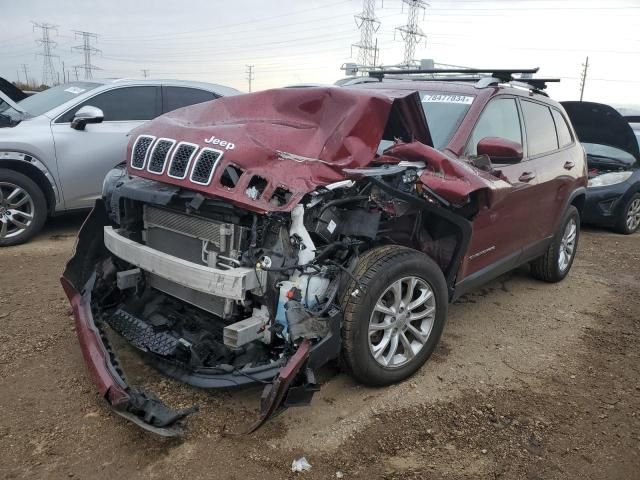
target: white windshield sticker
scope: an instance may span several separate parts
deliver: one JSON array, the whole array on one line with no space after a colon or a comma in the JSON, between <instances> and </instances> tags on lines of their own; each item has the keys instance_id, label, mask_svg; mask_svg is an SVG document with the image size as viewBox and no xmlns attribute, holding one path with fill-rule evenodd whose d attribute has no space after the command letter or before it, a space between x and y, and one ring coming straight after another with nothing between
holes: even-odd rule
<instances>
[{"instance_id":1,"label":"white windshield sticker","mask_svg":"<svg viewBox=\"0 0 640 480\"><path fill-rule=\"evenodd\" d=\"M472 96L459 95L441 94L424 94L422 101L424 103L444 103L467 104L472 104L474 97Z\"/></svg>"},{"instance_id":2,"label":"white windshield sticker","mask_svg":"<svg viewBox=\"0 0 640 480\"><path fill-rule=\"evenodd\" d=\"M86 90L78 87L70 87L66 89L65 90L65 91L73 94L79 94L85 91Z\"/></svg>"}]
</instances>

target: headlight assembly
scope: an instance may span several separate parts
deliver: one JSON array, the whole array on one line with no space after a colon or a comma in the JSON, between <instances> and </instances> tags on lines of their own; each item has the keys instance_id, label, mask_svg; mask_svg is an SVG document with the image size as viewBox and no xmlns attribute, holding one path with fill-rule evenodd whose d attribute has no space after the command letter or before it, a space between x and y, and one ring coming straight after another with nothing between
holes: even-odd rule
<instances>
[{"instance_id":1,"label":"headlight assembly","mask_svg":"<svg viewBox=\"0 0 640 480\"><path fill-rule=\"evenodd\" d=\"M625 181L630 178L633 173L632 171L625 171L621 172L614 172L603 174L593 178L588 181L588 187L596 187L607 186L616 184L621 183Z\"/></svg>"}]
</instances>

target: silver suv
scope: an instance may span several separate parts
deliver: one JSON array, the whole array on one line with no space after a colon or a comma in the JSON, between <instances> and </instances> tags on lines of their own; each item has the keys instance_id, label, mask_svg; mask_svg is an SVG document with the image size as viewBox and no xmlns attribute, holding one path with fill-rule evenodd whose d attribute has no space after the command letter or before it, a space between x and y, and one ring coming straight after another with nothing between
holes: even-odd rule
<instances>
[{"instance_id":1,"label":"silver suv","mask_svg":"<svg viewBox=\"0 0 640 480\"><path fill-rule=\"evenodd\" d=\"M171 110L225 96L239 94L237 90L224 86L206 83L162 80L119 80L78 81L60 85L26 98L16 104L0 99L0 154L0 247L22 243L28 240L40 230L48 216L91 207L101 192L102 183L106 173L124 158L128 133L143 123Z\"/></svg>"}]
</instances>

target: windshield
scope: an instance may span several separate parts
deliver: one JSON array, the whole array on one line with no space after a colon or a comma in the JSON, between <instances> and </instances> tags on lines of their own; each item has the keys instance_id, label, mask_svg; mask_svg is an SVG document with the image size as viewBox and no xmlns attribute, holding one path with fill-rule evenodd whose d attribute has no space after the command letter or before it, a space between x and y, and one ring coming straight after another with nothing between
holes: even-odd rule
<instances>
[{"instance_id":1,"label":"windshield","mask_svg":"<svg viewBox=\"0 0 640 480\"><path fill-rule=\"evenodd\" d=\"M589 156L605 158L620 161L624 163L631 164L635 163L635 158L629 153L617 148L606 145L581 142L586 152Z\"/></svg>"},{"instance_id":2,"label":"windshield","mask_svg":"<svg viewBox=\"0 0 640 480\"><path fill-rule=\"evenodd\" d=\"M23 115L15 109L8 103L0 97L0 127L5 126L12 126L18 123L23 119Z\"/></svg>"},{"instance_id":3,"label":"windshield","mask_svg":"<svg viewBox=\"0 0 640 480\"><path fill-rule=\"evenodd\" d=\"M440 150L446 147L472 104L476 96L470 95L452 94L448 92L420 91L421 101L433 142L435 148ZM377 152L380 154L387 148L393 144L393 141L382 140Z\"/></svg>"},{"instance_id":4,"label":"windshield","mask_svg":"<svg viewBox=\"0 0 640 480\"><path fill-rule=\"evenodd\" d=\"M447 92L420 91L422 104L428 124L429 129L436 149L443 149L448 143L469 109L475 97L471 95L452 94Z\"/></svg>"},{"instance_id":5,"label":"windshield","mask_svg":"<svg viewBox=\"0 0 640 480\"><path fill-rule=\"evenodd\" d=\"M18 104L31 116L38 116L76 97L100 86L100 83L84 82L72 82L65 84L56 86L43 91L21 100Z\"/></svg>"}]
</instances>

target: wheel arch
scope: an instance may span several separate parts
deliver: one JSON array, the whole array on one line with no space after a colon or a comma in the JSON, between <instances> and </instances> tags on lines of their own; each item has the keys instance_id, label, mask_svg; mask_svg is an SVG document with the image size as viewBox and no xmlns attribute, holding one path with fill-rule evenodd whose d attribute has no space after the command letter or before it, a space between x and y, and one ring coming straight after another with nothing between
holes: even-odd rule
<instances>
[{"instance_id":1,"label":"wheel arch","mask_svg":"<svg viewBox=\"0 0 640 480\"><path fill-rule=\"evenodd\" d=\"M47 203L47 210L49 214L53 214L56 210L61 201L59 193L52 175L43 163L36 158L28 154L20 152L6 152L0 152L0 168L10 169L26 175L34 181L43 192Z\"/></svg>"},{"instance_id":2,"label":"wheel arch","mask_svg":"<svg viewBox=\"0 0 640 480\"><path fill-rule=\"evenodd\" d=\"M399 198L420 207L422 211L429 214L450 225L455 232L456 240L455 245L448 264L444 267L441 266L446 282L450 299L454 295L457 273L470 243L472 232L472 226L471 222L462 216L455 213L443 207L437 206L410 194L396 189L372 176L369 180L381 189L386 191ZM423 251L424 253L438 263L437 259L428 253ZM420 248L411 247L418 251L422 251Z\"/></svg>"}]
</instances>

